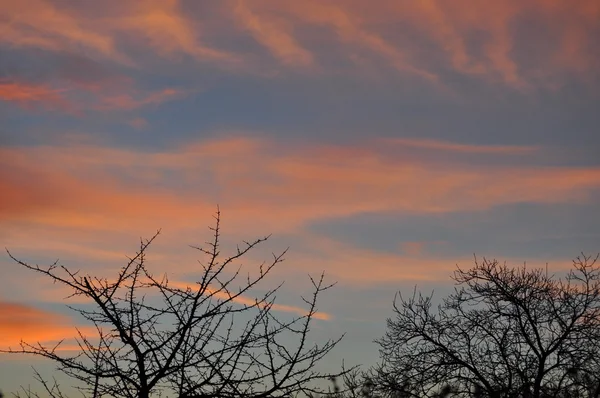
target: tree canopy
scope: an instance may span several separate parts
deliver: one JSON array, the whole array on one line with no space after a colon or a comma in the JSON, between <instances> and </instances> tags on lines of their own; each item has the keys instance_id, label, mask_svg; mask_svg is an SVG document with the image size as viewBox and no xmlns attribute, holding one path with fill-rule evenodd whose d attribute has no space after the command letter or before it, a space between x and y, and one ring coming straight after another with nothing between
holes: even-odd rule
<instances>
[{"instance_id":1,"label":"tree canopy","mask_svg":"<svg viewBox=\"0 0 600 398\"><path fill-rule=\"evenodd\" d=\"M216 213L212 240L202 247L191 246L204 257L198 266L199 279L188 286L172 283L166 275L155 276L150 272L146 260L148 249L160 233L140 242L139 250L112 279L81 274L57 263L44 267L27 263L9 254L17 263L69 289L73 295L86 298L91 305L70 307L97 331L92 337L79 331L76 339L79 349L72 355L59 349L61 344L49 346L33 342L22 342L20 347L7 352L36 354L54 361L61 372L77 381L75 385L86 397L102 397L146 398L159 395L182 398L201 397L241 397L254 398L284 396L323 391L318 380L326 380L333 375L318 372L315 366L342 339L329 340L320 345L310 344L309 335L310 327L318 313L316 305L319 294L333 286L325 284L323 274L317 279L310 278L314 289L309 298L303 298L306 309L304 315L281 317L275 311L275 297L281 285L254 296L254 290L283 258L284 253L273 255L271 260L261 265L255 275L244 274L236 262L269 237L243 243L230 257L221 255L220 211ZM57 383L45 380L35 373L45 389L44 396L62 397L62 393ZM39 395L29 390L24 395Z\"/></svg>"},{"instance_id":2,"label":"tree canopy","mask_svg":"<svg viewBox=\"0 0 600 398\"><path fill-rule=\"evenodd\" d=\"M415 290L411 296L405 297L400 294L394 301L395 318L388 319L386 335L378 340L382 361L371 373L369 377L376 389L386 395L400 394L404 396L429 397L438 395L442 386L450 389L454 395L488 397L599 397L600 391L600 268L593 257L582 255L573 261L573 266L566 276L560 278L544 269L512 268L497 261L476 261L471 269L457 269L453 277L457 287L435 308L432 304L432 295L423 295Z\"/></svg>"}]
</instances>

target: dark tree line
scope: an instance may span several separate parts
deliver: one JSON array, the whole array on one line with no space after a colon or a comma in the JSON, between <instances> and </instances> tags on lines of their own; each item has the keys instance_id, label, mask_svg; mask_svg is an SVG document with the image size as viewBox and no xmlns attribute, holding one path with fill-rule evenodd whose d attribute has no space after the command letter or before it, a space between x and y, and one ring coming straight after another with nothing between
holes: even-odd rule
<instances>
[{"instance_id":1,"label":"dark tree line","mask_svg":"<svg viewBox=\"0 0 600 398\"><path fill-rule=\"evenodd\" d=\"M436 308L432 306L432 296L424 296L415 291L410 297L398 296L394 303L395 318L387 320L388 329L384 337L377 341L380 347L381 363L365 376L374 387L375 391L385 396L428 397L437 396L442 392L457 396L490 397L561 398L576 397L597 398L600 394L600 267L596 264L597 257L580 256L575 261L567 277L559 278L543 269L511 268L494 261L475 262L475 266L467 270L458 268L453 277L458 287Z\"/></svg>"},{"instance_id":2,"label":"dark tree line","mask_svg":"<svg viewBox=\"0 0 600 398\"><path fill-rule=\"evenodd\" d=\"M83 296L93 304L71 308L96 329L96 334L90 337L78 331L78 352L70 356L59 350L60 344L51 347L33 342L22 342L20 347L7 352L34 354L55 361L59 371L77 381L75 387L88 397L103 397L146 398L158 395L183 398L202 397L235 397L260 398L323 392L318 382L333 376L315 371L315 366L340 340L329 340L320 345L309 344L309 332L317 311L316 304L320 294L332 286L324 283L323 277L311 279L314 290L309 298L303 298L306 308L306 315L290 317L277 316L273 309L276 294L281 285L267 291L248 304L247 297L282 260L285 253L274 255L270 261L261 265L256 275L243 275L237 261L269 237L246 242L231 256L222 256L220 250L220 212L216 213L212 240L203 247L194 247L204 258L198 267L200 277L190 288L172 284L165 275L153 276L146 264L146 255L149 247L159 233L147 240L142 240L138 251L112 280L83 274L56 263L46 267L26 263L9 254L18 264L70 289L72 296ZM36 377L44 389L42 396L63 397L57 382L43 379L37 372ZM34 392L23 389L22 396L39 396Z\"/></svg>"}]
</instances>

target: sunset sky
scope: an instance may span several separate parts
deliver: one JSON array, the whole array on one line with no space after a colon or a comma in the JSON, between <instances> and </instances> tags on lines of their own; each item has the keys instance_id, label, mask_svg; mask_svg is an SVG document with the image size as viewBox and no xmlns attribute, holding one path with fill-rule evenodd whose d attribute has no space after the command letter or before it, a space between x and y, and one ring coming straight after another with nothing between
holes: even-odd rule
<instances>
[{"instance_id":1,"label":"sunset sky","mask_svg":"<svg viewBox=\"0 0 600 398\"><path fill-rule=\"evenodd\" d=\"M137 248L140 240L162 227L162 233L147 255L153 267L180 282L194 282L197 254L188 245L199 245L211 236L208 228L218 204L221 210L225 252L241 240L273 234L272 238L246 259L249 267L290 246L286 259L269 281L287 281L278 299L284 313L302 305L300 295L310 291L308 276L325 271L327 280L339 284L324 295L318 309L325 315L314 323L316 341L346 333L345 341L323 365L335 371L341 363L372 365L379 358L373 339L382 336L396 290L410 293L414 286L443 295L452 285L449 276L457 264L469 267L475 254L517 265L546 266L559 273L581 252L596 254L600 247L600 2L594 0L412 1L170 1L0 0L0 244L21 259L44 265L58 260L69 267L109 278ZM19 267L4 253L0 258L0 347L15 346L21 340L51 342L71 335L78 321L64 305L66 292ZM0 355L0 390L11 391L33 382L30 365L52 368L33 358Z\"/></svg>"}]
</instances>

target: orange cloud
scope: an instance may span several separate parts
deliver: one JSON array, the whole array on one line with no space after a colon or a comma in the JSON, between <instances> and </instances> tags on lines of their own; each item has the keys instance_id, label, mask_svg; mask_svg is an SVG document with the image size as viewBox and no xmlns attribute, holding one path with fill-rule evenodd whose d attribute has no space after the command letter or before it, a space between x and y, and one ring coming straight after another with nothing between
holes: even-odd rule
<instances>
[{"instance_id":1,"label":"orange cloud","mask_svg":"<svg viewBox=\"0 0 600 398\"><path fill-rule=\"evenodd\" d=\"M290 28L286 25L284 21L276 21L272 19L261 19L248 8L248 3L244 1L238 1L234 8L235 14L242 23L253 35L257 41L258 41L270 50L272 54L286 64L294 66L311 66L314 62L313 55L307 50L301 47L295 38L289 32Z\"/></svg>"},{"instance_id":2,"label":"orange cloud","mask_svg":"<svg viewBox=\"0 0 600 398\"><path fill-rule=\"evenodd\" d=\"M134 6L124 9L119 8L119 14L109 23L109 27L118 31L139 35L147 40L150 46L164 56L183 54L190 56L200 61L215 60L231 64L239 62L238 57L230 52L213 48L202 43L199 39L199 27L181 11L179 0L154 0L149 1L130 3ZM197 13L196 17L203 17Z\"/></svg>"},{"instance_id":3,"label":"orange cloud","mask_svg":"<svg viewBox=\"0 0 600 398\"><path fill-rule=\"evenodd\" d=\"M401 246L401 250L405 253L409 255L418 255L422 253L426 244L425 242L402 242Z\"/></svg>"},{"instance_id":4,"label":"orange cloud","mask_svg":"<svg viewBox=\"0 0 600 398\"><path fill-rule=\"evenodd\" d=\"M450 54L453 66L459 71L468 73L483 74L494 79L494 75L498 75L506 84L519 88L524 88L526 84L521 75L517 62L512 55L514 39L510 31L510 25L520 13L528 12L527 8L514 1L485 4L474 1L462 3L456 8L437 0L436 5L445 14L445 20L451 27L444 24L436 25L436 19L429 19L428 26L435 34L435 40ZM466 43L477 31L486 32L489 36L480 49L483 57L468 53ZM427 2L423 5L431 4ZM448 31L449 35L444 34Z\"/></svg>"},{"instance_id":5,"label":"orange cloud","mask_svg":"<svg viewBox=\"0 0 600 398\"><path fill-rule=\"evenodd\" d=\"M315 239L305 237L310 245L311 249L309 253L297 251L292 251L288 266L293 270L301 269L305 272L318 272L324 268L331 279L354 285L368 285L380 283L409 282L413 283L418 282L447 280L449 276L456 267L455 260L472 261L472 258L465 258L455 259L431 257L419 252L399 254L388 253L358 248L354 246L320 236Z\"/></svg>"},{"instance_id":6,"label":"orange cloud","mask_svg":"<svg viewBox=\"0 0 600 398\"><path fill-rule=\"evenodd\" d=\"M3 165L0 183L7 194L0 198L0 218L82 228L113 229L119 227L130 229L166 227L190 228L213 212L215 203L220 203L237 227L250 227L258 222L270 232L295 231L312 220L379 211L421 213L484 209L517 201L545 203L585 200L592 191L600 187L600 168L568 168L501 165L473 165L461 159L461 152L494 152L492 148L463 147L448 143L426 141L424 147L458 153L456 159L440 160L435 156L414 156L419 146L411 148L412 158L398 156L386 146L385 153L375 146L349 147L285 147L273 142L233 138L228 140L206 141L165 152L145 153L122 149L75 144L71 146L1 149ZM498 154L526 152L511 147L502 149ZM168 188L171 183L180 188Z\"/></svg>"},{"instance_id":7,"label":"orange cloud","mask_svg":"<svg viewBox=\"0 0 600 398\"><path fill-rule=\"evenodd\" d=\"M560 32L555 37L555 43L553 56L550 61L569 70L580 73L580 77L585 78L586 73L598 68L598 59L594 57L594 52L590 50L596 47L596 43L592 38L597 35L600 18L600 6L596 0L584 0L574 3L558 0L547 1L539 0L535 3L536 9L551 26L554 32Z\"/></svg>"},{"instance_id":8,"label":"orange cloud","mask_svg":"<svg viewBox=\"0 0 600 398\"><path fill-rule=\"evenodd\" d=\"M51 0L26 0L18 3L0 0L0 27L3 33L0 40L10 46L42 48L49 51L89 52L90 56L132 66L145 67L149 53L173 62L185 57L197 62L209 62L244 72L264 73L264 61L260 70L246 61L258 58L246 49L229 44L247 39L248 33L281 64L295 68L301 68L336 73L346 64L374 67L378 73L383 65L405 75L443 84L449 71L504 84L520 90L542 87L556 87L565 77L590 78L599 64L592 37L597 36L599 15L597 1L539 0L526 2L513 0L492 3L469 0L453 3L435 0L413 2L381 1L375 6L358 1L320 1L284 2L269 0L245 1L241 0L229 1L203 8L194 3L183 4L175 0L132 2L107 1L101 13L86 4L73 3L68 6ZM530 34L533 28L540 34Z\"/></svg>"},{"instance_id":9,"label":"orange cloud","mask_svg":"<svg viewBox=\"0 0 600 398\"><path fill-rule=\"evenodd\" d=\"M474 259L473 255L447 256L432 255L425 250L427 242L404 242L400 245L403 252L399 253L385 252L361 248L351 244L330 239L323 235L315 236L309 236L305 234L302 238L304 247L300 250L291 249L285 264L288 275L296 276L300 273L317 273L326 270L328 277L343 284L348 284L356 286L372 286L378 284L391 284L406 283L410 284L435 283L448 283L457 265L464 268L472 267ZM528 259L520 258L501 257L497 259L513 266L521 266L526 259L528 267L545 267L547 263L551 272L559 272L569 269L572 263L570 258L532 258Z\"/></svg>"},{"instance_id":10,"label":"orange cloud","mask_svg":"<svg viewBox=\"0 0 600 398\"><path fill-rule=\"evenodd\" d=\"M324 27L326 31L321 30L321 40L327 43L328 50L343 54L350 60L365 59L357 55L363 50L370 51L371 61L375 61L374 55L380 56L400 72L434 81L440 78L440 72L447 68L475 77L479 76L490 81L498 81L521 90L540 85L548 87L562 74L591 72L598 61L589 38L594 36L600 19L597 2L590 0L573 3L564 0L528 2L514 1L483 3L475 0L452 3L436 0L413 2L381 1L374 7L355 1L332 1L325 3L314 0L300 2L257 1L245 3L256 20L279 21L289 27L286 32L301 32L313 26ZM544 29L542 36L531 35L526 31L531 25ZM308 47L317 62L323 54ZM297 41L310 42L298 33L291 38ZM338 39L345 47L333 42L334 38ZM257 40L269 47L264 38ZM557 41L558 46L546 45Z\"/></svg>"},{"instance_id":11,"label":"orange cloud","mask_svg":"<svg viewBox=\"0 0 600 398\"><path fill-rule=\"evenodd\" d=\"M154 209L171 207L169 218L185 206L191 212L198 204L185 203L174 194L156 192L150 196L145 196L150 192L136 189L132 186L126 191L121 191L120 184L98 168L103 161L95 155L86 161L79 155L69 154L69 150L56 152L42 147L33 150L43 157L45 152L50 157L63 164L54 168L48 168L40 164L34 165L27 151L21 152L14 152L8 149L0 149L2 156L0 172L0 186L5 194L0 199L0 219L19 219L27 213L26 219L36 219L40 222L86 227L107 225L109 214L113 211L126 213L134 217L136 213L142 218ZM87 178L82 174L73 174L64 169L72 161L79 163L80 171L86 170L91 173ZM96 152L91 148L81 147L82 152ZM117 155L109 150L104 154L108 156ZM123 156L120 160L126 166L127 161ZM200 205L200 209L204 210L209 207ZM126 151L121 154L126 156Z\"/></svg>"},{"instance_id":12,"label":"orange cloud","mask_svg":"<svg viewBox=\"0 0 600 398\"><path fill-rule=\"evenodd\" d=\"M342 42L365 48L384 58L395 68L403 72L416 75L431 81L437 80L437 75L414 61L412 53L399 48L391 42L385 39L377 31L365 28L364 15L352 7L351 3L340 3L332 2L326 3L314 1L301 2L288 3L283 7L294 16L311 24L315 24L331 28Z\"/></svg>"},{"instance_id":13,"label":"orange cloud","mask_svg":"<svg viewBox=\"0 0 600 398\"><path fill-rule=\"evenodd\" d=\"M44 85L37 85L25 83L0 81L0 100L16 103L24 108L29 109L36 105L41 105L47 108L51 108L65 110L69 110L73 107L63 94L66 90L54 89Z\"/></svg>"},{"instance_id":14,"label":"orange cloud","mask_svg":"<svg viewBox=\"0 0 600 398\"><path fill-rule=\"evenodd\" d=\"M41 106L47 109L77 114L87 110L95 110L108 111L123 110L128 111L152 105L157 105L184 97L187 93L180 89L168 88L156 91L144 92L136 89L129 84L118 86L109 86L105 88L92 84L83 85L77 84L72 84L70 89L55 89L46 85L4 81L0 81L0 99L9 102L13 102L24 108L29 109L37 105ZM140 127L139 119L135 126Z\"/></svg>"},{"instance_id":15,"label":"orange cloud","mask_svg":"<svg viewBox=\"0 0 600 398\"><path fill-rule=\"evenodd\" d=\"M94 108L104 110L131 110L150 105L156 105L179 98L185 95L183 91L170 88L153 92L146 95L136 98L129 94L121 94L114 96L107 96L101 99L101 103Z\"/></svg>"},{"instance_id":16,"label":"orange cloud","mask_svg":"<svg viewBox=\"0 0 600 398\"><path fill-rule=\"evenodd\" d=\"M303 316L307 314L306 308L279 304L276 303L272 305L272 310L276 311L294 313ZM232 301L239 304L250 306L255 305L256 302L254 298L242 295L236 297ZM168 284L183 289L189 288L194 289L196 284L191 283L174 281L170 280ZM222 291L215 291L207 288L207 294L212 294L216 298L222 300L226 300L230 298L226 292ZM313 314L314 319L327 320L331 320L331 315L323 312L317 312Z\"/></svg>"},{"instance_id":17,"label":"orange cloud","mask_svg":"<svg viewBox=\"0 0 600 398\"><path fill-rule=\"evenodd\" d=\"M55 313L40 310L36 308L27 305L0 301L0 348L5 349L9 348L18 349L19 345L22 340L28 343L33 344L39 342L43 344L48 344L55 343L63 339L69 339L75 337L77 334L76 330L68 317ZM88 328L83 328L82 332L87 333L93 331Z\"/></svg>"},{"instance_id":18,"label":"orange cloud","mask_svg":"<svg viewBox=\"0 0 600 398\"><path fill-rule=\"evenodd\" d=\"M114 38L109 34L98 29L101 23L100 21L91 21L73 10L66 7L57 7L51 1L39 0L27 0L16 2L5 0L0 3L0 29L4 33L0 36L0 40L14 46L33 47L59 51L72 50L83 47L105 56L121 62L130 63L129 59L115 48Z\"/></svg>"},{"instance_id":19,"label":"orange cloud","mask_svg":"<svg viewBox=\"0 0 600 398\"><path fill-rule=\"evenodd\" d=\"M458 260L471 265L471 258L431 258L422 242L400 242L401 254L375 252L308 235L304 227L317 220L375 212L423 213L484 210L494 206L518 202L555 203L590 200L590 194L600 188L600 168L514 166L514 156L529 154L512 147L496 153L483 145L483 152L507 159L507 164L484 165L461 162L465 151L478 153L477 146L465 148L446 142L426 141L423 149L419 145L409 148L412 153L424 150L421 157L404 158L387 145L384 152L377 143L352 146L285 146L275 141L233 137L225 140L202 141L167 151L145 152L75 143L67 147L0 148L0 188L5 195L0 196L0 223L12 232L3 241L18 256L23 252L80 259L90 272L101 264L103 271L116 270L134 250L137 235L147 236L160 227L164 232L148 258L159 272L168 270L171 281L187 280L193 272L197 253L184 250L183 245L204 242L206 234L205 226L218 203L223 211L224 236L231 242L271 233L296 237L303 250L293 251L281 268L284 273L316 273L325 269L332 279L355 284L365 284L405 280L436 280L449 274ZM248 258L259 262L270 255L261 248ZM459 160L428 153L429 147L455 157ZM300 313L300 309L282 306L276 310ZM66 296L63 292L49 292L54 295ZM79 268L71 259L69 267Z\"/></svg>"},{"instance_id":20,"label":"orange cloud","mask_svg":"<svg viewBox=\"0 0 600 398\"><path fill-rule=\"evenodd\" d=\"M136 129L141 130L145 128L149 125L148 121L144 118L139 117L137 118L131 119L128 123L130 126L135 128Z\"/></svg>"},{"instance_id":21,"label":"orange cloud","mask_svg":"<svg viewBox=\"0 0 600 398\"><path fill-rule=\"evenodd\" d=\"M137 2L126 4L119 2L108 2L101 14L82 5L60 6L49 0L27 0L17 3L6 0L2 3L0 24L3 34L0 40L14 46L43 48L49 50L62 51L67 50L76 51L83 47L116 62L132 66L136 63L117 47L117 36L123 32L132 36L140 35L148 40L148 44L161 55L170 55L174 53L184 53L199 59L214 59L231 61L235 57L227 52L211 48L200 43L197 38L197 33L178 7L180 2L170 0Z\"/></svg>"},{"instance_id":22,"label":"orange cloud","mask_svg":"<svg viewBox=\"0 0 600 398\"><path fill-rule=\"evenodd\" d=\"M63 243L57 247L46 243L41 246L37 246L35 250L40 250L47 254L49 251L60 252L64 255L76 253L86 258L100 259L104 261L109 260L116 265L112 268L104 267L103 273L117 272L122 265L118 261L122 262L127 261L126 250L118 254L116 250L110 251L103 251L91 248L78 247L76 251L72 251L74 244ZM71 290L61 285L49 285L37 280L28 284L36 286L36 298L48 302L59 302L71 295ZM20 319L30 320L37 319L41 322L46 322L43 317L34 317L35 313L44 314L49 320L52 314L42 312L33 308L15 304L4 304L8 306L16 306L15 308L25 308L24 315L20 318L16 316L16 322L21 322ZM272 311L292 313L302 316L307 315L307 308L276 303L272 305ZM169 285L175 288L185 289L189 288L194 289L198 286L192 282L178 281L170 278ZM255 304L255 297L241 295L234 298L234 303L250 306ZM91 304L87 297L75 296L68 299L69 304ZM206 294L212 294L216 299L226 300L230 298L225 292L213 290L209 288ZM153 262L167 261L170 257L166 257L162 254L153 252L149 255ZM322 312L316 312L313 318L323 320L332 320L332 315ZM190 250L183 260L190 264L196 263L193 258L194 252ZM65 317L56 315L56 323L62 324L69 320ZM2 330L3 319L0 313L0 333ZM166 269L157 269L158 272L164 273ZM184 267L187 272L193 271L188 267ZM4 306L0 300L0 311ZM69 335L74 335L72 327ZM3 344L0 339L0 347ZM16 248L11 246L11 250Z\"/></svg>"}]
</instances>

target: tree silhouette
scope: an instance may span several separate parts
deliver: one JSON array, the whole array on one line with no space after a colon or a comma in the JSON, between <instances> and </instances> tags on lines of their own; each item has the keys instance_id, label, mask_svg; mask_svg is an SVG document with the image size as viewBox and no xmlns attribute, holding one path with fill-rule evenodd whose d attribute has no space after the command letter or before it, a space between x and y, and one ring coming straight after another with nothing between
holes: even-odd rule
<instances>
[{"instance_id":1,"label":"tree silhouette","mask_svg":"<svg viewBox=\"0 0 600 398\"><path fill-rule=\"evenodd\" d=\"M10 257L21 265L69 288L74 296L82 296L92 301L93 306L70 307L96 328L96 336L87 336L78 330L78 353L69 356L59 350L60 344L50 347L37 343L22 342L19 349L9 349L9 353L30 353L56 361L59 371L77 380L76 386L85 396L98 397L105 396L135 398L145 398L156 395L173 396L182 398L203 397L244 397L253 398L283 396L322 391L316 382L333 376L315 371L315 366L342 339L330 340L321 345L309 344L308 333L317 313L316 304L318 296L333 285L324 284L323 274L317 279L310 278L314 289L310 298L302 298L306 306L306 314L287 318L274 314L275 296L281 285L251 300L247 297L282 259L285 253L274 255L271 261L260 266L257 275L242 277L240 265L232 271L236 261L269 237L246 242L231 256L223 258L220 252L220 211L216 212L212 240L204 247L193 247L205 257L199 268L201 276L195 284L189 287L171 283L166 276L155 277L146 266L146 252L160 231L148 240L142 240L138 251L112 280L80 274L56 263L47 267L32 265L17 259L9 252ZM57 383L48 383L35 373L50 396L61 396Z\"/></svg>"},{"instance_id":2,"label":"tree silhouette","mask_svg":"<svg viewBox=\"0 0 600 398\"><path fill-rule=\"evenodd\" d=\"M457 396L496 397L599 397L600 391L600 271L595 258L583 255L574 260L572 270L562 279L542 269L510 268L495 261L475 262L474 267L468 270L458 268L453 277L458 287L435 310L432 305L432 296L424 296L416 291L406 299L399 294L394 301L395 318L387 321L388 331L379 341L382 362L371 371L372 383L379 392L386 396L429 397L440 394L440 386L445 385Z\"/></svg>"}]
</instances>

